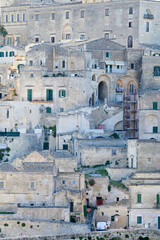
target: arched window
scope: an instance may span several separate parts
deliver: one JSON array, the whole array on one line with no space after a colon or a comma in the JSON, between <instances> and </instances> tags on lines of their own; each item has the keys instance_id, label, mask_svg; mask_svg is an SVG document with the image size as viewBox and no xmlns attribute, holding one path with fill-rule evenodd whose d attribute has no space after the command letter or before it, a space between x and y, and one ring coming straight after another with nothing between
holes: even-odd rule
<instances>
[{"instance_id":1,"label":"arched window","mask_svg":"<svg viewBox=\"0 0 160 240\"><path fill-rule=\"evenodd\" d=\"M134 37L130 36L128 38L128 48L132 48L133 46L133 38Z\"/></svg>"},{"instance_id":2,"label":"arched window","mask_svg":"<svg viewBox=\"0 0 160 240\"><path fill-rule=\"evenodd\" d=\"M154 17L151 13L151 10L150 9L146 9L144 15L144 19L154 19Z\"/></svg>"},{"instance_id":3,"label":"arched window","mask_svg":"<svg viewBox=\"0 0 160 240\"><path fill-rule=\"evenodd\" d=\"M49 107L46 108L46 113L51 113L51 108Z\"/></svg>"},{"instance_id":4,"label":"arched window","mask_svg":"<svg viewBox=\"0 0 160 240\"><path fill-rule=\"evenodd\" d=\"M0 57L4 57L4 52L0 52Z\"/></svg>"},{"instance_id":5,"label":"arched window","mask_svg":"<svg viewBox=\"0 0 160 240\"><path fill-rule=\"evenodd\" d=\"M160 66L155 66L154 69L154 76L160 76Z\"/></svg>"},{"instance_id":6,"label":"arched window","mask_svg":"<svg viewBox=\"0 0 160 240\"><path fill-rule=\"evenodd\" d=\"M10 57L14 56L14 51L11 51L9 55Z\"/></svg>"}]
</instances>

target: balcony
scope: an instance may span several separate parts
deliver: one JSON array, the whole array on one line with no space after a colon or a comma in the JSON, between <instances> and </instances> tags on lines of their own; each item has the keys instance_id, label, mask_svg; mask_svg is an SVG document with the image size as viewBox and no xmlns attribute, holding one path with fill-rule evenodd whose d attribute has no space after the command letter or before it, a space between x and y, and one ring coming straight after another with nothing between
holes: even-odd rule
<instances>
[{"instance_id":1,"label":"balcony","mask_svg":"<svg viewBox=\"0 0 160 240\"><path fill-rule=\"evenodd\" d=\"M151 14L144 14L144 19L154 19L154 16Z\"/></svg>"},{"instance_id":2,"label":"balcony","mask_svg":"<svg viewBox=\"0 0 160 240\"><path fill-rule=\"evenodd\" d=\"M153 208L158 209L160 209L160 203L154 203L154 204Z\"/></svg>"}]
</instances>

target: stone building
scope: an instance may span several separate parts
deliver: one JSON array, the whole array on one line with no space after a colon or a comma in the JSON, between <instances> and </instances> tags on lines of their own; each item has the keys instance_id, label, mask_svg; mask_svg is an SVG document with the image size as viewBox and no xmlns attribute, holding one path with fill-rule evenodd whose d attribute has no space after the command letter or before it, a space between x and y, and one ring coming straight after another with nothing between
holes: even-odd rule
<instances>
[{"instance_id":1,"label":"stone building","mask_svg":"<svg viewBox=\"0 0 160 240\"><path fill-rule=\"evenodd\" d=\"M11 163L2 163L0 166L0 192L1 196L0 207L2 212L12 212L11 218L16 217L20 219L50 219L77 222L84 222L84 216L85 196L84 175L83 173L69 172L57 172L55 162L53 156L49 155L44 155L34 152L23 159L17 159ZM60 171L62 168L58 167Z\"/></svg>"},{"instance_id":2,"label":"stone building","mask_svg":"<svg viewBox=\"0 0 160 240\"><path fill-rule=\"evenodd\" d=\"M159 193L160 189L159 184L159 173L158 171L156 172L145 172L147 173L139 172L135 173L130 179L129 192L130 190L129 217L129 226L132 227L132 226L136 228L153 228L160 229L160 222L159 197Z\"/></svg>"}]
</instances>

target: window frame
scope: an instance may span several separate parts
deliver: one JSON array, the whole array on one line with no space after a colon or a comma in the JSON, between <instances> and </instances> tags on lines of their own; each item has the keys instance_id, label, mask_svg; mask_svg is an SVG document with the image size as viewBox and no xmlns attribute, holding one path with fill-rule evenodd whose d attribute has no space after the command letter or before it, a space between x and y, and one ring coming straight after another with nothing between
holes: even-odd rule
<instances>
[{"instance_id":1,"label":"window frame","mask_svg":"<svg viewBox=\"0 0 160 240\"><path fill-rule=\"evenodd\" d=\"M129 15L132 15L133 13L133 7L129 7Z\"/></svg>"},{"instance_id":2,"label":"window frame","mask_svg":"<svg viewBox=\"0 0 160 240\"><path fill-rule=\"evenodd\" d=\"M109 8L106 8L105 11L105 17L110 15L108 14L110 13Z\"/></svg>"},{"instance_id":3,"label":"window frame","mask_svg":"<svg viewBox=\"0 0 160 240\"><path fill-rule=\"evenodd\" d=\"M158 110L158 102L153 102L153 110Z\"/></svg>"},{"instance_id":4,"label":"window frame","mask_svg":"<svg viewBox=\"0 0 160 240\"><path fill-rule=\"evenodd\" d=\"M29 190L36 190L36 182L34 181L30 181L29 184ZM33 187L31 186L33 183L34 186Z\"/></svg>"},{"instance_id":5,"label":"window frame","mask_svg":"<svg viewBox=\"0 0 160 240\"><path fill-rule=\"evenodd\" d=\"M70 12L68 11L66 11L65 17L66 19L70 19Z\"/></svg>"},{"instance_id":6,"label":"window frame","mask_svg":"<svg viewBox=\"0 0 160 240\"><path fill-rule=\"evenodd\" d=\"M81 10L81 18L85 18L85 11L83 10Z\"/></svg>"},{"instance_id":7,"label":"window frame","mask_svg":"<svg viewBox=\"0 0 160 240\"><path fill-rule=\"evenodd\" d=\"M142 203L142 197L141 193L137 193L137 203Z\"/></svg>"}]
</instances>

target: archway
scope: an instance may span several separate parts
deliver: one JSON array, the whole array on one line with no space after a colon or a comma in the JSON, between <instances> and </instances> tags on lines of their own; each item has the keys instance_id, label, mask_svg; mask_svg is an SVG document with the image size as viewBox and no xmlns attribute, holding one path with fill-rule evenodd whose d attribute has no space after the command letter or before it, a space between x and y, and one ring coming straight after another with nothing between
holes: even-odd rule
<instances>
[{"instance_id":1,"label":"archway","mask_svg":"<svg viewBox=\"0 0 160 240\"><path fill-rule=\"evenodd\" d=\"M99 100L104 102L104 101L107 97L107 89L108 91L106 82L102 81L101 81L98 86L98 98Z\"/></svg>"},{"instance_id":2,"label":"archway","mask_svg":"<svg viewBox=\"0 0 160 240\"><path fill-rule=\"evenodd\" d=\"M120 121L116 123L114 127L114 130L117 131L122 131L123 129L123 125L122 121Z\"/></svg>"}]
</instances>

